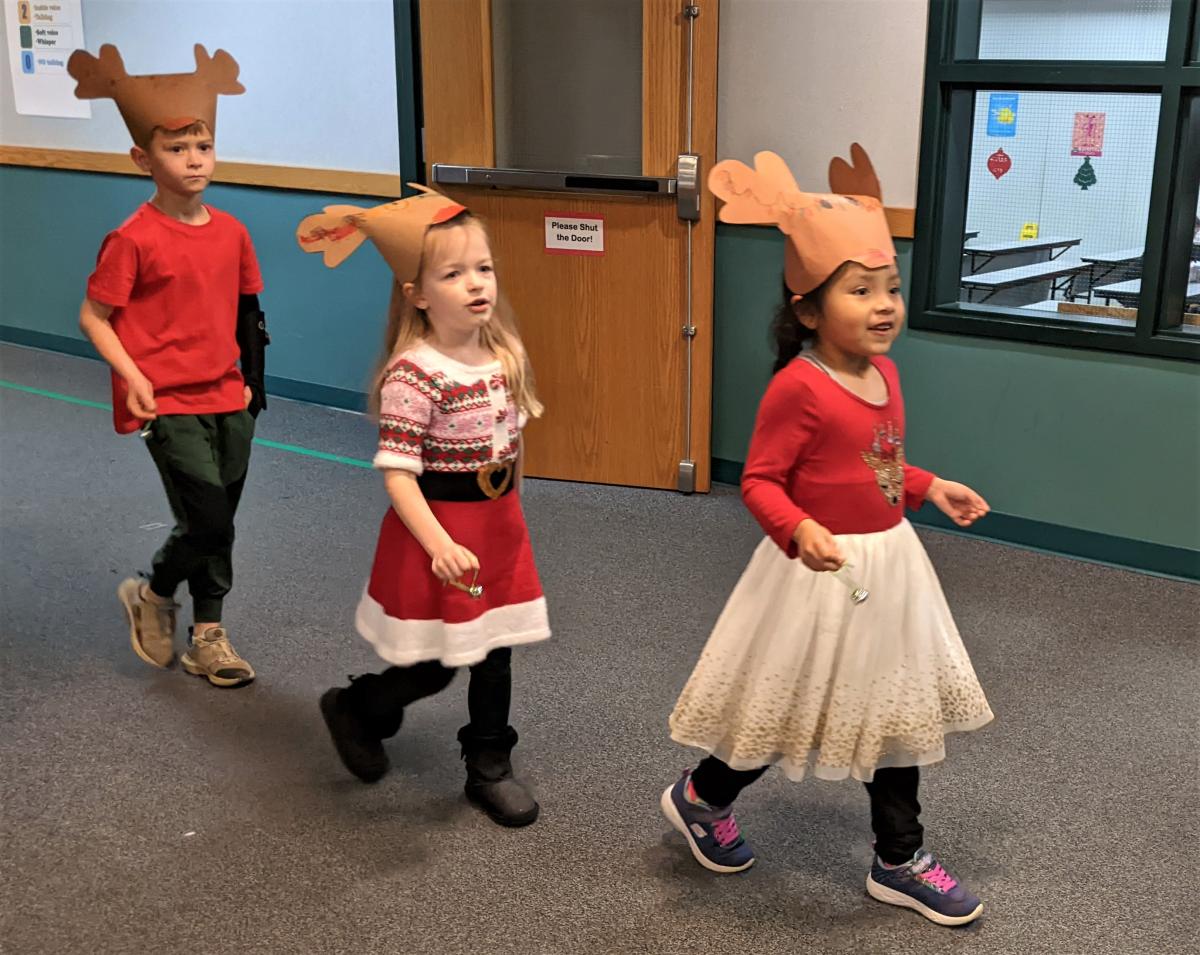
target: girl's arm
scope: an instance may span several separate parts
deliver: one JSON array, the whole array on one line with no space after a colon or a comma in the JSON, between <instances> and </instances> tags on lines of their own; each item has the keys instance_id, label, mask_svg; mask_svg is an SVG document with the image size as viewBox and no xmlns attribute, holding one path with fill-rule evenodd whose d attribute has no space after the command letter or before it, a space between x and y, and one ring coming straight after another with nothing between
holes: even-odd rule
<instances>
[{"instance_id":1,"label":"girl's arm","mask_svg":"<svg viewBox=\"0 0 1200 955\"><path fill-rule=\"evenodd\" d=\"M918 510L927 499L930 488L937 479L933 473L910 464L904 464L904 482L905 504L910 510Z\"/></svg>"},{"instance_id":2,"label":"girl's arm","mask_svg":"<svg viewBox=\"0 0 1200 955\"><path fill-rule=\"evenodd\" d=\"M811 520L810 515L791 499L788 489L789 478L796 461L803 456L817 428L811 395L805 382L784 370L773 378L759 407L755 427L742 476L741 487L744 502L764 530L790 558L799 557L797 532L803 522Z\"/></svg>"},{"instance_id":3,"label":"girl's arm","mask_svg":"<svg viewBox=\"0 0 1200 955\"><path fill-rule=\"evenodd\" d=\"M969 526L990 512L990 507L984 498L967 485L934 477L928 488L926 497L958 525L964 527Z\"/></svg>"},{"instance_id":4,"label":"girl's arm","mask_svg":"<svg viewBox=\"0 0 1200 955\"><path fill-rule=\"evenodd\" d=\"M523 493L524 461L524 442L523 433L518 436L518 452L515 464L515 472L514 477L515 487L518 493Z\"/></svg>"},{"instance_id":5,"label":"girl's arm","mask_svg":"<svg viewBox=\"0 0 1200 955\"><path fill-rule=\"evenodd\" d=\"M139 419L149 420L156 418L156 405L152 386L125 349L109 321L114 308L89 298L85 298L80 309L80 328L103 358L128 385L127 405L130 412Z\"/></svg>"},{"instance_id":6,"label":"girl's arm","mask_svg":"<svg viewBox=\"0 0 1200 955\"><path fill-rule=\"evenodd\" d=\"M945 480L930 472L910 464L904 464L904 481L905 503L909 509L917 510L928 500L960 526L969 526L989 512L990 507L982 497L970 488L957 482Z\"/></svg>"},{"instance_id":7,"label":"girl's arm","mask_svg":"<svg viewBox=\"0 0 1200 955\"><path fill-rule=\"evenodd\" d=\"M453 540L434 515L417 482L417 475L410 471L392 468L385 471L384 478L387 493L398 516L431 558L433 572L440 579L446 581L457 580L470 571L479 569L479 561L473 553Z\"/></svg>"}]
</instances>

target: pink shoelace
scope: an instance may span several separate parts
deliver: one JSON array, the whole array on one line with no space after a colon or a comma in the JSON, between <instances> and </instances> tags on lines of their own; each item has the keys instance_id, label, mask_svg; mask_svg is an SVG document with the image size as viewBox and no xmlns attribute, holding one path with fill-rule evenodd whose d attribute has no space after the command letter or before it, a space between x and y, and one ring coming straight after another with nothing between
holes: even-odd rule
<instances>
[{"instance_id":1,"label":"pink shoelace","mask_svg":"<svg viewBox=\"0 0 1200 955\"><path fill-rule=\"evenodd\" d=\"M941 893L947 893L956 887L957 882L943 868L939 863L929 870L917 874L920 879L930 884Z\"/></svg>"},{"instance_id":2,"label":"pink shoelace","mask_svg":"<svg viewBox=\"0 0 1200 955\"><path fill-rule=\"evenodd\" d=\"M732 813L714 824L714 836L719 845L726 848L736 842L740 837L740 832L736 821Z\"/></svg>"}]
</instances>

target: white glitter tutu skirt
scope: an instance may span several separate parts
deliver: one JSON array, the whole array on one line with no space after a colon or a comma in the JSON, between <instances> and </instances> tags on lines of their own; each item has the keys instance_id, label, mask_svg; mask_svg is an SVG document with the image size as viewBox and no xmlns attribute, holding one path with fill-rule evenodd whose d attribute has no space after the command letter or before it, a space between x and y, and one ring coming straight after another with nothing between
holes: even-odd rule
<instances>
[{"instance_id":1,"label":"white glitter tutu skirt","mask_svg":"<svg viewBox=\"0 0 1200 955\"><path fill-rule=\"evenodd\" d=\"M809 767L817 778L872 780L875 768L931 764L944 759L946 733L978 729L993 718L932 566L913 528L906 520L884 532L836 537L853 577L871 593L865 604L853 605L848 588L831 574L810 571L800 560L791 560L768 538L760 544L729 599L669 720L674 741L703 749L740 771L776 763L793 780L802 779Z\"/></svg>"}]
</instances>

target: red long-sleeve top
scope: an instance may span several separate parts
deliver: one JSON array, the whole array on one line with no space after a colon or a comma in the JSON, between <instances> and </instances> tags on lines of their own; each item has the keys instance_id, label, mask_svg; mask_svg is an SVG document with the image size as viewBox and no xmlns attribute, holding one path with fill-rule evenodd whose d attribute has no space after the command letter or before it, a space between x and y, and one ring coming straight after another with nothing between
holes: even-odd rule
<instances>
[{"instance_id":1,"label":"red long-sleeve top","mask_svg":"<svg viewBox=\"0 0 1200 955\"><path fill-rule=\"evenodd\" d=\"M759 407L741 485L744 503L772 540L792 558L798 555L793 533L802 521L811 517L834 534L861 534L887 530L902 521L904 505L919 509L935 475L904 462L904 409L897 370L891 359L880 357L871 360L887 382L888 400L877 406L855 395L809 361L799 357L774 376Z\"/></svg>"}]
</instances>

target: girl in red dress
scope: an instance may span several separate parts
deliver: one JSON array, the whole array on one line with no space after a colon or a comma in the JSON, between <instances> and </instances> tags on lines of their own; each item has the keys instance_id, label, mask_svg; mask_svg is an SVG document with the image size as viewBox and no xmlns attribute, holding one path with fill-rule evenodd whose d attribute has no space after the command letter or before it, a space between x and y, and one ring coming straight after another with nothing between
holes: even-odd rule
<instances>
[{"instance_id":1,"label":"girl in red dress","mask_svg":"<svg viewBox=\"0 0 1200 955\"><path fill-rule=\"evenodd\" d=\"M903 511L929 500L964 527L988 512L986 503L975 491L905 463L903 405L896 367L886 356L905 317L894 252L873 169L857 144L853 166L836 159L830 169L831 195L801 193L779 156L760 152L753 170L737 162L719 162L710 173L709 186L724 201L723 221L776 223L787 236L783 303L775 323L778 362L759 411L742 479L744 502L767 533L727 603L669 720L672 738L709 754L661 795L661 808L702 865L716 872L743 872L756 860L733 818L732 805L739 792L774 764L791 778L858 779L867 785L876 844L866 888L874 899L915 909L940 925L961 925L978 917L983 905L924 848L917 795L920 767L944 759L944 734L978 728L993 718L929 560Z\"/></svg>"},{"instance_id":2,"label":"girl in red dress","mask_svg":"<svg viewBox=\"0 0 1200 955\"><path fill-rule=\"evenodd\" d=\"M407 705L445 689L460 666L470 667L469 721L458 733L467 769L466 795L500 825L521 826L535 821L540 808L528 790L513 777L510 755L518 736L509 722L512 647L550 637L546 608L519 499L521 431L529 417L541 415L524 349L500 298L488 237L481 223L462 206L436 192L365 210L340 205L305 219L296 234L303 250L324 252L326 265L336 266L368 237L392 266L395 278L382 366L374 389L381 431L374 465L382 471L392 505L383 518L372 571L356 613L357 630L391 666L381 673L361 676L322 695L321 710L341 760L352 773L368 783L379 779L390 766L382 741L398 732Z\"/></svg>"}]
</instances>

